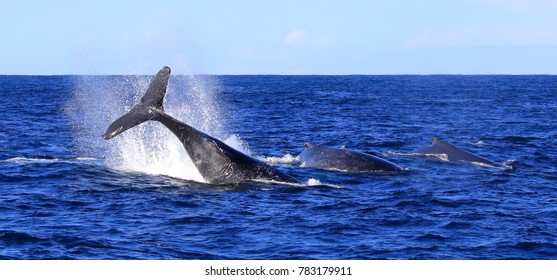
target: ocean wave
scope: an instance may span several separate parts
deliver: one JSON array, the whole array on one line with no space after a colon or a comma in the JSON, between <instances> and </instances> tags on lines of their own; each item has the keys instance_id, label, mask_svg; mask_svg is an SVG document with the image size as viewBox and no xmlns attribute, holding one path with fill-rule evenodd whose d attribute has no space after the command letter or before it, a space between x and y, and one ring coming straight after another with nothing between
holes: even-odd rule
<instances>
[{"instance_id":1,"label":"ocean wave","mask_svg":"<svg viewBox=\"0 0 557 280\"><path fill-rule=\"evenodd\" d=\"M0 162L11 163L23 164L34 163L57 163L64 162L62 163L75 162L86 162L95 161L99 159L92 157L84 157L66 158L44 157L11 157L13 158L3 159L5 160L0 160Z\"/></svg>"},{"instance_id":2,"label":"ocean wave","mask_svg":"<svg viewBox=\"0 0 557 280\"><path fill-rule=\"evenodd\" d=\"M3 230L1 231L0 232L0 241L1 241L7 244L19 244L26 243L43 241L43 239L27 233L26 232L22 232L9 230Z\"/></svg>"},{"instance_id":3,"label":"ocean wave","mask_svg":"<svg viewBox=\"0 0 557 280\"><path fill-rule=\"evenodd\" d=\"M249 151L241 142L246 141L258 154L277 157L260 158L271 164L283 165L286 172L301 181L296 185L279 185L272 182L248 182L225 186L196 183L185 169L159 163L187 160L182 144L173 135L159 134L159 124L139 126L108 142L99 137L107 126L137 99L147 86L148 78L121 76L91 78L99 82L68 82L62 77L49 78L35 77L29 87L48 88L38 94L27 94L29 90L17 90L28 78L0 77L8 103L18 108L0 121L5 129L0 132L0 258L33 259L348 259L510 259L514 258L553 259L557 256L555 182L557 178L554 147L556 143L554 110L532 111L516 110L519 103L552 104L557 81L554 77L412 77L362 77L228 76L220 77L224 86L202 101L203 87L179 86L184 78L171 79L168 113L237 148ZM414 171L394 174L358 174L297 167L296 154L303 142L319 141L336 147L344 145L362 151L382 147L383 154ZM497 169L493 172L446 163L436 155L423 159L407 153L415 144L435 134L445 135L473 148L486 147L482 153L516 167L513 172ZM350 93L336 100L337 94L315 99L314 91L339 92L347 88ZM61 109L65 100L73 108L68 125ZM440 102L447 98L469 98L474 103ZM526 92L533 80L544 92ZM75 99L71 97L76 87L84 88ZM190 179L170 177L175 171ZM148 175L147 171L160 171L163 175ZM184 103L175 98L189 98Z\"/></svg>"}]
</instances>

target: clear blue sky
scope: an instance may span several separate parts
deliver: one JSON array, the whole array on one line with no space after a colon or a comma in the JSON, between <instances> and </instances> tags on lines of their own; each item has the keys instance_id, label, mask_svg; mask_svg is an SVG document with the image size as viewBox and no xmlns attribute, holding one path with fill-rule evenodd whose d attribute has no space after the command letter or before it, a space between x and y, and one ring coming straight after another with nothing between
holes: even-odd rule
<instances>
[{"instance_id":1,"label":"clear blue sky","mask_svg":"<svg viewBox=\"0 0 557 280\"><path fill-rule=\"evenodd\" d=\"M557 74L557 0L489 0L357 1L346 0L338 1L275 0L269 1L185 1L143 0L133 1L101 0L85 1L12 1L0 0L0 74L153 74L163 65L170 65L177 74L196 74Z\"/></svg>"}]
</instances>

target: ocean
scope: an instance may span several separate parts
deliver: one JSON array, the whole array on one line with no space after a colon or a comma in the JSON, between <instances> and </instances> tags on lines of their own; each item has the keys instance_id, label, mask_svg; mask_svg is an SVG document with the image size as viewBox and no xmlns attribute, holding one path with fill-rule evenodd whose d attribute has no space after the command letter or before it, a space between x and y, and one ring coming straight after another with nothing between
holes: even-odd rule
<instances>
[{"instance_id":1,"label":"ocean","mask_svg":"<svg viewBox=\"0 0 557 280\"><path fill-rule=\"evenodd\" d=\"M0 123L0 259L12 259L400 259L557 259L557 76L454 75L330 76L285 76L263 75L243 76L171 75L164 107L167 113L302 181L300 185L248 182L229 185L207 185L176 138L160 124L152 121L133 128L110 140L100 138L109 124L139 101L152 76L0 76L0 95L4 108ZM306 142L370 153L402 166L404 171L354 173L305 168L296 161ZM414 149L430 145L433 136L508 167L497 168L412 155Z\"/></svg>"}]
</instances>

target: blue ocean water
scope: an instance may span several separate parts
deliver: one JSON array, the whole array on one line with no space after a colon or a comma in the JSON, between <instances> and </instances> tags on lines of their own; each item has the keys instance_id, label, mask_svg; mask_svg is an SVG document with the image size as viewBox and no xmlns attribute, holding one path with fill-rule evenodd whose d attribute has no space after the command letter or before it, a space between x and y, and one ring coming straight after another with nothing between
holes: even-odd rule
<instances>
[{"instance_id":1,"label":"blue ocean water","mask_svg":"<svg viewBox=\"0 0 557 280\"><path fill-rule=\"evenodd\" d=\"M257 183L216 186L205 184L176 139L158 123L144 123L107 142L99 137L111 122L138 101L152 77L148 76L0 76L0 96L5 106L0 122L0 258L5 259L557 259L557 76L427 76L171 76L165 109L168 113L280 169L305 183L299 186ZM295 163L305 141L373 153L407 168L401 172L348 173L302 168ZM433 135L464 149L513 168L501 169L413 156L410 151L430 144Z\"/></svg>"}]
</instances>

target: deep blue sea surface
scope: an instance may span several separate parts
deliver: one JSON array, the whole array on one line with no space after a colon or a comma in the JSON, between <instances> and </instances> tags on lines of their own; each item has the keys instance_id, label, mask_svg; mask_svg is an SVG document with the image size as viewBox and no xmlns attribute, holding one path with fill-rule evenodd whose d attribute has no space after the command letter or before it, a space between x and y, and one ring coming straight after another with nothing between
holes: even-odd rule
<instances>
[{"instance_id":1,"label":"deep blue sea surface","mask_svg":"<svg viewBox=\"0 0 557 280\"><path fill-rule=\"evenodd\" d=\"M108 141L100 137L110 123L138 101L152 76L0 76L0 97L4 107L0 120L0 258L5 259L557 259L557 76L432 76L171 76L165 107L167 113L253 156L266 161L304 182L300 185L249 183L221 186L205 184L178 141L162 125L152 122L135 127ZM295 158L308 142L372 153L405 167L403 172L344 173L299 167ZM410 151L430 144L434 135L461 148L506 165L506 169L413 156Z\"/></svg>"}]
</instances>

